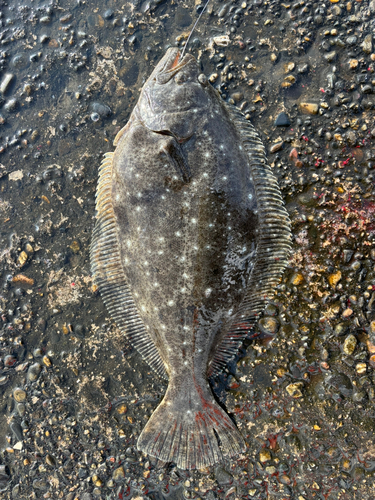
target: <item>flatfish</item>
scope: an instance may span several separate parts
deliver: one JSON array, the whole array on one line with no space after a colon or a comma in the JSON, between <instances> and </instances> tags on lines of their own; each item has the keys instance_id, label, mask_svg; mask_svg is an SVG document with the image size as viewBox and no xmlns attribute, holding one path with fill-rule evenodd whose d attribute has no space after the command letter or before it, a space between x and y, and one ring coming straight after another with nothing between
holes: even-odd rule
<instances>
[{"instance_id":1,"label":"flatfish","mask_svg":"<svg viewBox=\"0 0 375 500\"><path fill-rule=\"evenodd\" d=\"M264 148L255 129L236 108L225 104L200 69L196 60L190 53L182 56L177 48L169 48L142 88L139 100L128 122L115 138L115 152L106 154L100 168L96 197L96 222L91 245L92 274L112 318L155 372L169 381L165 396L150 418L137 441L138 449L165 462L173 462L183 469L201 468L218 462L225 456L235 456L245 449L244 440L233 422L216 401L207 379L219 373L234 356L270 297L285 268L290 249L290 222L275 178L266 160Z\"/></svg>"}]
</instances>

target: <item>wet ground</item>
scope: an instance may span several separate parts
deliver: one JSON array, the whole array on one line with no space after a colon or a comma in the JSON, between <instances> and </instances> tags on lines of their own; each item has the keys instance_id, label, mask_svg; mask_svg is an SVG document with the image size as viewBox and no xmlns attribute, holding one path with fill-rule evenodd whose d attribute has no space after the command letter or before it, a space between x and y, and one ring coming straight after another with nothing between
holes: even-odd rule
<instances>
[{"instance_id":1,"label":"wet ground","mask_svg":"<svg viewBox=\"0 0 375 500\"><path fill-rule=\"evenodd\" d=\"M268 306L254 333L262 332L268 339L251 342L212 386L222 403L233 416L249 447L244 455L210 469L188 473L141 455L135 447L138 435L166 389L112 323L91 283L88 251L94 220L94 197L98 169L103 153L113 150L112 141L129 116L148 74L170 45L182 46L202 7L200 2L138 1L126 3L64 0L57 2L0 3L0 330L0 490L3 499L185 499L373 499L375 480L374 426L375 422L375 128L374 119L375 97L375 0L276 1L256 0L211 2L189 46L222 98L239 107L261 133L293 224L293 253L273 303Z\"/></svg>"}]
</instances>

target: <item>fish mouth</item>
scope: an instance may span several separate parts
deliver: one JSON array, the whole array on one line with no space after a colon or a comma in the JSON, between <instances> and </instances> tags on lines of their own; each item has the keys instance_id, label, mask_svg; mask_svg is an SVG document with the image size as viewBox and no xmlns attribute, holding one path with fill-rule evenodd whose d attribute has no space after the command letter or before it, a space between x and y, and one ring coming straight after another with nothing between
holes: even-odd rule
<instances>
[{"instance_id":1,"label":"fish mouth","mask_svg":"<svg viewBox=\"0 0 375 500\"><path fill-rule=\"evenodd\" d=\"M195 58L190 54L185 54L182 59L179 49L175 48L169 48L164 58L163 65L160 69L156 77L157 82L161 84L167 83L170 79L174 77L180 70L190 63L196 63Z\"/></svg>"}]
</instances>

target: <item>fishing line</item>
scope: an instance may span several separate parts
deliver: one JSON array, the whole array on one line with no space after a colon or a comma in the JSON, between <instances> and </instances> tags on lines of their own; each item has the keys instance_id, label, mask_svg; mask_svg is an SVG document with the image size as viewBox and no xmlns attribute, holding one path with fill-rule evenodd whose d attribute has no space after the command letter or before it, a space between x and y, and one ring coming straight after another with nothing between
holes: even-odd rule
<instances>
[{"instance_id":1,"label":"fishing line","mask_svg":"<svg viewBox=\"0 0 375 500\"><path fill-rule=\"evenodd\" d=\"M210 0L207 0L207 1L203 8L190 33L188 37L182 52L181 57L181 61L183 57L187 46L190 40L191 36L195 29L198 23L206 8Z\"/></svg>"}]
</instances>

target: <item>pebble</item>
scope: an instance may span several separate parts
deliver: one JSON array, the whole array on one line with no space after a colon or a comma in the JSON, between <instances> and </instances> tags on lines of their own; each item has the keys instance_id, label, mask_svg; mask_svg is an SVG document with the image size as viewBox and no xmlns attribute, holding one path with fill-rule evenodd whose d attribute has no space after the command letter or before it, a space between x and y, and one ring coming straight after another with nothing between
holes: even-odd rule
<instances>
[{"instance_id":1,"label":"pebble","mask_svg":"<svg viewBox=\"0 0 375 500\"><path fill-rule=\"evenodd\" d=\"M351 69L355 69L357 68L359 63L357 59L350 59L348 62L350 70Z\"/></svg>"},{"instance_id":2,"label":"pebble","mask_svg":"<svg viewBox=\"0 0 375 500\"><path fill-rule=\"evenodd\" d=\"M305 102L301 102L300 104L300 108L303 113L313 115L317 114L318 112L319 107L318 104L314 103Z\"/></svg>"},{"instance_id":3,"label":"pebble","mask_svg":"<svg viewBox=\"0 0 375 500\"><path fill-rule=\"evenodd\" d=\"M18 403L16 406L18 414L19 414L19 416L23 417L25 414L26 408L24 404L22 403Z\"/></svg>"},{"instance_id":4,"label":"pebble","mask_svg":"<svg viewBox=\"0 0 375 500\"><path fill-rule=\"evenodd\" d=\"M294 398L298 398L302 397L302 394L301 389L303 386L303 382L297 382L295 383L289 384L286 388L288 394Z\"/></svg>"},{"instance_id":5,"label":"pebble","mask_svg":"<svg viewBox=\"0 0 375 500\"><path fill-rule=\"evenodd\" d=\"M355 45L357 42L357 36L353 35L346 38L346 44L350 46L353 45Z\"/></svg>"},{"instance_id":6,"label":"pebble","mask_svg":"<svg viewBox=\"0 0 375 500\"><path fill-rule=\"evenodd\" d=\"M101 118L107 117L111 114L111 110L110 107L104 104L97 102L96 102L92 104L92 110L93 112L98 114Z\"/></svg>"},{"instance_id":7,"label":"pebble","mask_svg":"<svg viewBox=\"0 0 375 500\"><path fill-rule=\"evenodd\" d=\"M112 477L114 481L118 481L124 478L125 476L125 472L122 466L121 466L114 470Z\"/></svg>"},{"instance_id":8,"label":"pebble","mask_svg":"<svg viewBox=\"0 0 375 500\"><path fill-rule=\"evenodd\" d=\"M26 400L26 392L22 389L18 387L13 390L13 396L15 400L16 401L20 403Z\"/></svg>"},{"instance_id":9,"label":"pebble","mask_svg":"<svg viewBox=\"0 0 375 500\"><path fill-rule=\"evenodd\" d=\"M76 240L74 240L69 246L69 247L72 251L74 254L78 254L81 248L80 242Z\"/></svg>"},{"instance_id":10,"label":"pebble","mask_svg":"<svg viewBox=\"0 0 375 500\"><path fill-rule=\"evenodd\" d=\"M261 331L266 334L273 335L277 333L279 327L279 323L277 319L273 317L263 317L258 321L258 325Z\"/></svg>"},{"instance_id":11,"label":"pebble","mask_svg":"<svg viewBox=\"0 0 375 500\"><path fill-rule=\"evenodd\" d=\"M4 108L7 112L8 111L12 112L16 110L18 106L18 102L17 99L13 98L11 99L10 99L5 103Z\"/></svg>"},{"instance_id":12,"label":"pebble","mask_svg":"<svg viewBox=\"0 0 375 500\"><path fill-rule=\"evenodd\" d=\"M342 317L346 318L352 315L353 314L353 310L351 308L347 308L343 311L342 316Z\"/></svg>"},{"instance_id":13,"label":"pebble","mask_svg":"<svg viewBox=\"0 0 375 500\"><path fill-rule=\"evenodd\" d=\"M283 147L284 142L282 141L279 142L273 145L270 149L270 153L274 153L281 150Z\"/></svg>"},{"instance_id":14,"label":"pebble","mask_svg":"<svg viewBox=\"0 0 375 500\"><path fill-rule=\"evenodd\" d=\"M4 358L4 366L8 367L12 367L16 364L17 360L14 355L6 355Z\"/></svg>"},{"instance_id":15,"label":"pebble","mask_svg":"<svg viewBox=\"0 0 375 500\"><path fill-rule=\"evenodd\" d=\"M307 73L309 69L309 67L307 63L304 63L300 65L297 68L297 73L302 74Z\"/></svg>"},{"instance_id":16,"label":"pebble","mask_svg":"<svg viewBox=\"0 0 375 500\"><path fill-rule=\"evenodd\" d=\"M355 336L351 334L352 335L347 336L344 342L343 346L343 350L345 354L349 355L353 354L354 351L357 344L357 341Z\"/></svg>"},{"instance_id":17,"label":"pebble","mask_svg":"<svg viewBox=\"0 0 375 500\"><path fill-rule=\"evenodd\" d=\"M342 275L341 271L337 271L337 272L330 275L329 274L328 281L329 283L332 288L335 288L338 283L341 279Z\"/></svg>"},{"instance_id":18,"label":"pebble","mask_svg":"<svg viewBox=\"0 0 375 500\"><path fill-rule=\"evenodd\" d=\"M33 488L43 490L47 488L47 483L43 480L35 479L33 482Z\"/></svg>"},{"instance_id":19,"label":"pebble","mask_svg":"<svg viewBox=\"0 0 375 500\"><path fill-rule=\"evenodd\" d=\"M51 367L52 365L51 359L46 355L42 358L44 364L45 364L46 367Z\"/></svg>"},{"instance_id":20,"label":"pebble","mask_svg":"<svg viewBox=\"0 0 375 500\"><path fill-rule=\"evenodd\" d=\"M22 427L21 426L17 421L13 420L10 424L10 430L11 430L18 441L22 441L23 437Z\"/></svg>"},{"instance_id":21,"label":"pebble","mask_svg":"<svg viewBox=\"0 0 375 500\"><path fill-rule=\"evenodd\" d=\"M275 126L281 127L290 126L291 123L289 117L285 112L281 112L277 117L274 123Z\"/></svg>"},{"instance_id":22,"label":"pebble","mask_svg":"<svg viewBox=\"0 0 375 500\"><path fill-rule=\"evenodd\" d=\"M264 450L266 449L262 450L261 450L259 454L259 459L261 463L264 463L271 460L271 454L269 450Z\"/></svg>"},{"instance_id":23,"label":"pebble","mask_svg":"<svg viewBox=\"0 0 375 500\"><path fill-rule=\"evenodd\" d=\"M362 47L363 52L367 54L371 54L372 50L372 34L369 34L365 36L364 40L361 45Z\"/></svg>"},{"instance_id":24,"label":"pebble","mask_svg":"<svg viewBox=\"0 0 375 500\"><path fill-rule=\"evenodd\" d=\"M27 380L30 382L36 381L38 377L42 368L40 364L39 363L35 363L29 367L27 375Z\"/></svg>"},{"instance_id":25,"label":"pebble","mask_svg":"<svg viewBox=\"0 0 375 500\"><path fill-rule=\"evenodd\" d=\"M221 486L231 484L233 481L233 476L223 468L219 465L215 470L215 478L219 485Z\"/></svg>"},{"instance_id":26,"label":"pebble","mask_svg":"<svg viewBox=\"0 0 375 500\"><path fill-rule=\"evenodd\" d=\"M51 466L55 466L56 464L56 462L53 456L49 454L47 454L46 457L46 463Z\"/></svg>"},{"instance_id":27,"label":"pebble","mask_svg":"<svg viewBox=\"0 0 375 500\"><path fill-rule=\"evenodd\" d=\"M336 59L336 55L337 55L336 51L331 51L324 55L324 57L327 62L332 62Z\"/></svg>"},{"instance_id":28,"label":"pebble","mask_svg":"<svg viewBox=\"0 0 375 500\"><path fill-rule=\"evenodd\" d=\"M356 365L356 370L357 374L365 374L367 370L367 366L366 363L361 362Z\"/></svg>"},{"instance_id":29,"label":"pebble","mask_svg":"<svg viewBox=\"0 0 375 500\"><path fill-rule=\"evenodd\" d=\"M5 74L1 82L0 87L0 91L3 95L4 94L8 91L10 86L14 79L14 75L10 73L6 73L8 74Z\"/></svg>"},{"instance_id":30,"label":"pebble","mask_svg":"<svg viewBox=\"0 0 375 500\"><path fill-rule=\"evenodd\" d=\"M291 283L296 286L300 284L304 281L303 275L300 273L296 273L292 276L291 281Z\"/></svg>"},{"instance_id":31,"label":"pebble","mask_svg":"<svg viewBox=\"0 0 375 500\"><path fill-rule=\"evenodd\" d=\"M111 9L107 9L103 14L104 19L109 20L114 17L114 11Z\"/></svg>"}]
</instances>

